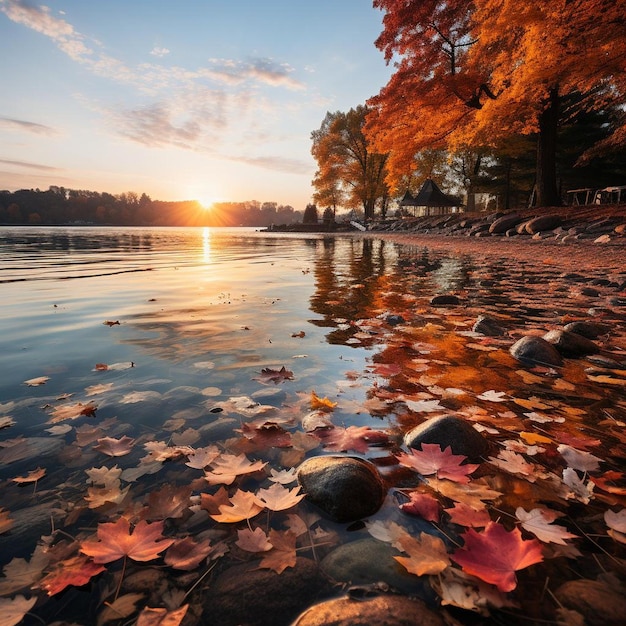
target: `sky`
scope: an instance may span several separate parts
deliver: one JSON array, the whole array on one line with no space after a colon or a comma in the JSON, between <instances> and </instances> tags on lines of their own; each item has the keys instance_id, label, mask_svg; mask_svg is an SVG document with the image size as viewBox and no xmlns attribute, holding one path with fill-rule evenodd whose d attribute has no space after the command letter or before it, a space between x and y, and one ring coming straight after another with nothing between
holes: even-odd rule
<instances>
[{"instance_id":1,"label":"sky","mask_svg":"<svg viewBox=\"0 0 626 626\"><path fill-rule=\"evenodd\" d=\"M312 199L316 163L311 154L311 132L320 128L327 111L349 111L380 91L393 72L373 43L382 30L382 13L367 0L48 0L44 4L22 0L0 0L0 189L47 189L51 185L117 194L130 191L147 194L154 200L197 200L206 206L214 202L268 201L303 209Z\"/></svg>"}]
</instances>

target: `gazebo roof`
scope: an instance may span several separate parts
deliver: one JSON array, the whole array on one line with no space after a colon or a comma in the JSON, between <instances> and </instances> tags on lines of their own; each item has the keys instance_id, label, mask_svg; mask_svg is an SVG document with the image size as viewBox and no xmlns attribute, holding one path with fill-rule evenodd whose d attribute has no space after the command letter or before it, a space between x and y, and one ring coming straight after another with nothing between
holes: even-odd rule
<instances>
[{"instance_id":1,"label":"gazebo roof","mask_svg":"<svg viewBox=\"0 0 626 626\"><path fill-rule=\"evenodd\" d=\"M450 207L459 206L458 201L450 196L444 194L433 180L429 178L424 183L422 187L416 196L412 196L408 190L404 195L400 202L400 206L424 207Z\"/></svg>"}]
</instances>

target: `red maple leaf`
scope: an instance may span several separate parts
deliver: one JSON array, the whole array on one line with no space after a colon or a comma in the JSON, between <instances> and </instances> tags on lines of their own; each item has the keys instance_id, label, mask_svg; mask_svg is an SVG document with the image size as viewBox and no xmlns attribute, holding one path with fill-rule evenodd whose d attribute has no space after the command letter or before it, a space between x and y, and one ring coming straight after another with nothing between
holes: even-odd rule
<instances>
[{"instance_id":1,"label":"red maple leaf","mask_svg":"<svg viewBox=\"0 0 626 626\"><path fill-rule=\"evenodd\" d=\"M449 445L443 451L439 444L422 443L422 450L411 448L411 454L401 454L397 457L400 464L414 469L423 475L429 475L436 474L437 478L446 478L455 482L466 483L470 480L468 476L480 466L476 464L460 465L468 457L453 454Z\"/></svg>"},{"instance_id":2,"label":"red maple leaf","mask_svg":"<svg viewBox=\"0 0 626 626\"><path fill-rule=\"evenodd\" d=\"M327 429L317 429L312 433L319 438L327 449L335 451L343 451L354 450L361 453L367 453L369 445L380 443L384 443L388 441L388 435L381 431L374 430L367 426L350 426L346 429L338 427Z\"/></svg>"},{"instance_id":3,"label":"red maple leaf","mask_svg":"<svg viewBox=\"0 0 626 626\"><path fill-rule=\"evenodd\" d=\"M286 380L293 380L294 376L292 371L286 369L283 365L280 370L269 368L262 369L259 376L254 379L267 384L272 383L277 384Z\"/></svg>"},{"instance_id":4,"label":"red maple leaf","mask_svg":"<svg viewBox=\"0 0 626 626\"><path fill-rule=\"evenodd\" d=\"M400 505L400 508L406 513L418 516L428 521L438 522L440 518L440 504L438 500L429 494L421 493L413 490L409 495L410 501Z\"/></svg>"},{"instance_id":5,"label":"red maple leaf","mask_svg":"<svg viewBox=\"0 0 626 626\"><path fill-rule=\"evenodd\" d=\"M163 537L162 533L164 522L158 521L150 524L142 520L131 531L129 521L122 517L115 523L99 523L97 531L98 541L84 541L81 545L81 552L92 557L95 563L108 563L126 556L137 561L149 561L158 557L159 553L168 548L176 540Z\"/></svg>"},{"instance_id":6,"label":"red maple leaf","mask_svg":"<svg viewBox=\"0 0 626 626\"><path fill-rule=\"evenodd\" d=\"M39 586L47 592L49 596L55 595L70 585L79 587L87 583L94 576L107 569L102 565L89 560L86 556L79 555L59 563L55 565L54 569L50 572L40 581Z\"/></svg>"},{"instance_id":7,"label":"red maple leaf","mask_svg":"<svg viewBox=\"0 0 626 626\"><path fill-rule=\"evenodd\" d=\"M466 573L475 576L488 583L495 584L500 591L505 592L513 591L517 584L515 571L528 567L543 560L541 544L536 540L523 540L520 530L516 528L509 532L501 525L495 522L490 522L481 533L471 529L462 535L465 543L463 548L457 550L451 555L451 559L458 563Z\"/></svg>"}]
</instances>

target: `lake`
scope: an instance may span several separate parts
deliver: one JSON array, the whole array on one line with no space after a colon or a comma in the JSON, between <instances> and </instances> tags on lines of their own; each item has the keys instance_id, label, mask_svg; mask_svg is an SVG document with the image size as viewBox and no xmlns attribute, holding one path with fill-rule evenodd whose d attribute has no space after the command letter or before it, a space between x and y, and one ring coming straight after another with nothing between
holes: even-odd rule
<instances>
[{"instance_id":1,"label":"lake","mask_svg":"<svg viewBox=\"0 0 626 626\"><path fill-rule=\"evenodd\" d=\"M213 623L288 624L307 604L307 597L277 611L274 622L259 616L244 576L240 585L248 607L243 615L223 607L219 622L210 621L205 599L230 569L248 563L251 582L259 569L286 581L296 555L316 562L355 540L381 541L392 551L389 528L401 527L407 533L431 532L446 539L448 554L463 544L463 528L444 511L460 501L485 510L510 530L522 526L516 508L547 510L573 537L542 544L544 563L518 572L519 586L499 608L485 599L480 608L516 623L514 602L539 619L553 619L555 607L539 599L548 580L552 592L572 574L568 568L613 570L605 554L623 552L622 522L604 522L607 509L622 521L626 493L623 460L626 454L626 304L624 273L602 267L567 273L538 256L513 262L509 256L463 254L369 236L275 234L246 229L4 227L0 231L0 495L0 600L30 623L130 624L149 607L172 613L172 623ZM389 484L389 497L367 524L336 524L297 498L285 509L266 507L239 519L218 521L213 516L237 491L256 493L274 483L297 492L294 470L306 458L332 453L353 455L372 461ZM472 482L499 494L476 499L440 489L398 461L404 433L429 418L452 413L463 417L496 447L492 460L485 459ZM541 334L575 320L599 321L609 329L595 340L602 352L586 358L566 358L562 367L527 366L510 357L509 347L524 334ZM129 552L96 564L87 557L90 545L126 525L126 540L147 522L163 525L157 541L190 542L198 558L184 567L173 547L152 552L146 563ZM389 561L431 604L446 593L446 574L418 576ZM439 498L438 522L400 510L411 489ZM504 331L490 337L472 330L479 315L492 316ZM297 520L306 530L282 554L277 533L290 533ZM434 296L454 294L459 301L443 306L432 305ZM247 544L241 533L263 535L265 543ZM380 583L372 563L372 580L365 571L357 583ZM358 427L382 434L376 445ZM345 436L326 439L319 433L331 431ZM311 414L321 428L306 426ZM524 540L538 540L524 527Z\"/></svg>"}]
</instances>

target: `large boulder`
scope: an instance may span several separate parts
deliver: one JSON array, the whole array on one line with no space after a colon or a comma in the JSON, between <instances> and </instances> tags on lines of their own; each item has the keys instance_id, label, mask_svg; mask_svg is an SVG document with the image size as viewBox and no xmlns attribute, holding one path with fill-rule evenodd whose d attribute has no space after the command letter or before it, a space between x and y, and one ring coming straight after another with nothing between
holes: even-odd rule
<instances>
[{"instance_id":1,"label":"large boulder","mask_svg":"<svg viewBox=\"0 0 626 626\"><path fill-rule=\"evenodd\" d=\"M574 610L584 617L584 623L590 626L616 626L624 624L624 588L615 588L604 582L592 580L579 579L569 581L560 586L555 592L555 597L561 605L570 610Z\"/></svg>"},{"instance_id":2,"label":"large boulder","mask_svg":"<svg viewBox=\"0 0 626 626\"><path fill-rule=\"evenodd\" d=\"M386 497L387 487L375 465L368 461L357 457L328 455L313 457L306 460L298 467L297 476L307 500L317 506L333 520L339 522L352 522L372 515L378 511Z\"/></svg>"},{"instance_id":3,"label":"large boulder","mask_svg":"<svg viewBox=\"0 0 626 626\"><path fill-rule=\"evenodd\" d=\"M522 362L531 365L557 366L561 366L563 362L561 355L557 349L550 343L543 338L535 336L525 336L520 339L511 346L510 353L513 357Z\"/></svg>"},{"instance_id":4,"label":"large boulder","mask_svg":"<svg viewBox=\"0 0 626 626\"><path fill-rule=\"evenodd\" d=\"M523 218L517 214L513 213L509 213L502 216L498 218L493 222L490 225L488 229L489 233L494 234L500 234L504 233L508 230L516 226Z\"/></svg>"},{"instance_id":5,"label":"large boulder","mask_svg":"<svg viewBox=\"0 0 626 626\"><path fill-rule=\"evenodd\" d=\"M577 334L591 340L595 339L602 335L609 333L612 330L610 325L597 322L587 321L576 321L568 323L564 326L564 330Z\"/></svg>"},{"instance_id":6,"label":"large boulder","mask_svg":"<svg viewBox=\"0 0 626 626\"><path fill-rule=\"evenodd\" d=\"M562 221L558 215L541 215L526 222L525 227L526 232L532 235L540 232L552 230L561 225Z\"/></svg>"},{"instance_id":7,"label":"large boulder","mask_svg":"<svg viewBox=\"0 0 626 626\"><path fill-rule=\"evenodd\" d=\"M388 594L383 594L367 598L347 596L330 600L309 608L296 619L291 626L370 626L374 625L389 626L445 626L448 622L444 619L441 609L433 612L425 603L404 596Z\"/></svg>"},{"instance_id":8,"label":"large boulder","mask_svg":"<svg viewBox=\"0 0 626 626\"><path fill-rule=\"evenodd\" d=\"M600 348L594 342L579 334L563 330L552 330L544 335L543 339L554 346L561 354L567 357L575 357L598 353Z\"/></svg>"},{"instance_id":9,"label":"large boulder","mask_svg":"<svg viewBox=\"0 0 626 626\"><path fill-rule=\"evenodd\" d=\"M464 419L451 415L445 415L431 418L406 433L404 437L404 444L410 448L420 449L423 443L434 444L439 444L442 450L449 446L453 454L466 456L471 461L478 462L489 453L490 446L488 441Z\"/></svg>"}]
</instances>

